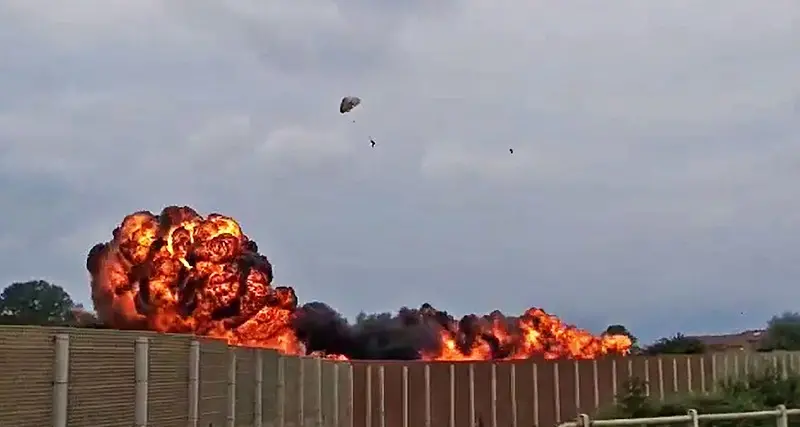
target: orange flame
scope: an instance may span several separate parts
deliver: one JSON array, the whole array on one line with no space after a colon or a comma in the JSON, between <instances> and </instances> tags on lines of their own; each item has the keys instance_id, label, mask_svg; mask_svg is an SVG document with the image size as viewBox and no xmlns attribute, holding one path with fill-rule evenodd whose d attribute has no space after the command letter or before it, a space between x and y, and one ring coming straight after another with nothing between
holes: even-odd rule
<instances>
[{"instance_id":1,"label":"orange flame","mask_svg":"<svg viewBox=\"0 0 800 427\"><path fill-rule=\"evenodd\" d=\"M99 315L110 326L125 329L145 328L156 331L190 333L225 339L231 344L275 349L290 354L300 354L304 350L291 327L291 318L298 303L292 287L272 287L272 270L266 258L258 254L256 249L232 218L216 214L204 218L188 207L169 207L158 216L145 212L138 212L126 217L115 231L113 240L92 251L87 265L92 273L92 295Z\"/></svg>"},{"instance_id":2,"label":"orange flame","mask_svg":"<svg viewBox=\"0 0 800 427\"><path fill-rule=\"evenodd\" d=\"M190 207L172 207L165 208L159 216L146 211L128 215L114 232L111 242L96 245L89 254L86 265L92 276L92 297L98 316L106 325L121 329L146 329L164 332L189 333L224 339L230 344L275 349L286 354L305 354L305 349L291 326L297 307L297 298L292 287L272 286L272 267L234 219L214 213L203 218ZM431 323L439 330L439 349L420 353L421 359L449 361L529 358L533 357L587 359L609 354L627 354L633 343L624 335L593 336L589 332L567 325L540 309L531 308L518 318L506 318L498 312L483 317L469 316L459 322L449 317L445 320L431 307L426 305L418 312L421 317L440 320ZM312 356L338 360L348 360L342 355L313 352Z\"/></svg>"},{"instance_id":3,"label":"orange flame","mask_svg":"<svg viewBox=\"0 0 800 427\"><path fill-rule=\"evenodd\" d=\"M455 361L472 361L496 359L510 360L537 357L548 359L591 359L610 354L627 355L632 345L631 339L625 335L608 335L594 336L589 332L564 323L557 317L537 308L531 308L517 319L506 319L498 312L477 321L476 329L472 333L466 332L454 323L440 330L440 350L422 354L424 360Z\"/></svg>"}]
</instances>

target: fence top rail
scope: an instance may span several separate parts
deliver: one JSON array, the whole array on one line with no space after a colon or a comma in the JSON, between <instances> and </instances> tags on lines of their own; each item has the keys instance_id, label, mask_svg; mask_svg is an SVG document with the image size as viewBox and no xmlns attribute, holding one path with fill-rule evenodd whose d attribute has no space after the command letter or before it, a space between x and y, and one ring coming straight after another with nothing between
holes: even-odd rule
<instances>
[{"instance_id":1,"label":"fence top rail","mask_svg":"<svg viewBox=\"0 0 800 427\"><path fill-rule=\"evenodd\" d=\"M624 426L659 425L677 423L691 423L699 421L716 421L740 419L777 418L796 415L800 415L800 408L792 409L787 409L784 405L780 405L773 410L752 411L748 412L699 414L695 409L690 409L686 415L678 415L657 417L641 418L630 418L595 420L591 420L589 416L585 414L580 414L576 420L559 424L558 427L585 427Z\"/></svg>"}]
</instances>

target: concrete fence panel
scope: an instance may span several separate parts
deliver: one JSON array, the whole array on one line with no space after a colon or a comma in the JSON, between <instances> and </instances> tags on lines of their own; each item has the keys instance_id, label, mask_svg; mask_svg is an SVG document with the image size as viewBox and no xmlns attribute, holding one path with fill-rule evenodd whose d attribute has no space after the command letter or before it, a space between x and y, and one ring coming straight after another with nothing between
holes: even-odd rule
<instances>
[{"instance_id":1,"label":"concrete fence panel","mask_svg":"<svg viewBox=\"0 0 800 427\"><path fill-rule=\"evenodd\" d=\"M198 340L200 344L199 395L199 427L213 426L218 427L227 426L229 411L228 405L229 365L230 361L229 348L224 342L215 340Z\"/></svg>"},{"instance_id":2,"label":"concrete fence panel","mask_svg":"<svg viewBox=\"0 0 800 427\"><path fill-rule=\"evenodd\" d=\"M55 334L46 329L31 327L2 327L0 331L0 426L37 427L52 425L54 388Z\"/></svg>"},{"instance_id":3,"label":"concrete fence panel","mask_svg":"<svg viewBox=\"0 0 800 427\"><path fill-rule=\"evenodd\" d=\"M68 415L68 427L120 427L132 425L136 414L136 342L139 335L129 332L85 330L78 329L69 334Z\"/></svg>"},{"instance_id":4,"label":"concrete fence panel","mask_svg":"<svg viewBox=\"0 0 800 427\"><path fill-rule=\"evenodd\" d=\"M189 380L191 337L177 335L161 336L151 336L149 344L150 357L149 370L149 394L148 405L149 425L162 427L186 427L189 410Z\"/></svg>"}]
</instances>

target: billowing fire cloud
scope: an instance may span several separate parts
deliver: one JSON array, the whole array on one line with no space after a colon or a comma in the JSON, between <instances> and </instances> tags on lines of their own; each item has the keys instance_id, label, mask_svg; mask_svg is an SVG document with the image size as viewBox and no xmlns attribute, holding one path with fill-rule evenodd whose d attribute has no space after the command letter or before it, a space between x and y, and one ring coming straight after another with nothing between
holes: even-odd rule
<instances>
[{"instance_id":1,"label":"billowing fire cloud","mask_svg":"<svg viewBox=\"0 0 800 427\"><path fill-rule=\"evenodd\" d=\"M486 316L466 316L459 321L427 304L418 309L402 308L397 315L386 314L369 317L353 325L327 305L315 302L299 307L292 287L273 286L272 266L232 218L216 214L203 218L190 207L166 207L158 216L144 211L128 215L114 231L110 242L94 245L87 258L87 268L91 275L92 298L100 321L109 327L195 334L226 339L231 344L270 348L289 354L310 354L343 359L406 359L449 360L524 359L534 357L587 359L609 354L627 354L632 341L625 335L594 336L588 332L563 323L558 318L538 309L530 309L519 317L506 317L497 311Z\"/></svg>"}]
</instances>

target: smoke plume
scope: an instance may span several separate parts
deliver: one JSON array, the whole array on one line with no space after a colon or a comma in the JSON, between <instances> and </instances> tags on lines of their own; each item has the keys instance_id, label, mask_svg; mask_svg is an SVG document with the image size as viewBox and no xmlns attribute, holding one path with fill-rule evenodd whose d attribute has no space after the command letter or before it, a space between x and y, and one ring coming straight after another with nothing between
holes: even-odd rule
<instances>
[{"instance_id":1,"label":"smoke plume","mask_svg":"<svg viewBox=\"0 0 800 427\"><path fill-rule=\"evenodd\" d=\"M189 207L169 206L157 215L144 211L129 214L114 231L110 242L98 243L89 251L86 267L91 276L92 299L99 318L106 325L114 328L197 334L225 339L231 344L271 348L289 354L307 354L340 359L389 359L464 360L515 359L538 357L587 359L611 353L626 354L632 344L626 335L596 336L567 324L538 308L531 308L519 317L507 317L497 311L485 316L470 315L457 319L424 303L419 309L402 308L398 313L365 316L353 324L325 303L311 302L299 307L294 288L273 285L273 270L268 258L258 252L258 245L244 234L234 219L216 213L203 217Z\"/></svg>"}]
</instances>

